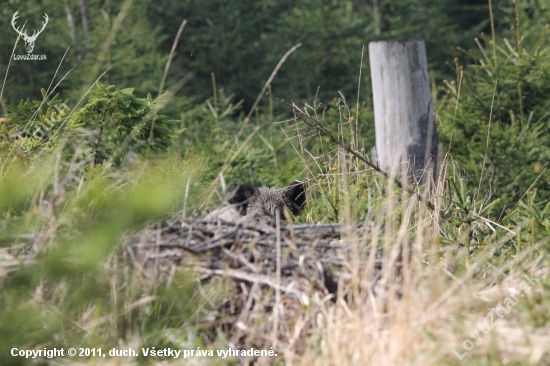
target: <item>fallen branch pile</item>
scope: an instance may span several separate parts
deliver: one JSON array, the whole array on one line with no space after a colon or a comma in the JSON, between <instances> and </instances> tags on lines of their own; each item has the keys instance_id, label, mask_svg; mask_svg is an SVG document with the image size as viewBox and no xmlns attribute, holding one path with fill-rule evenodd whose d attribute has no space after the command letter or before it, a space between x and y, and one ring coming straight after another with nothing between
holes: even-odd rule
<instances>
[{"instance_id":1,"label":"fallen branch pile","mask_svg":"<svg viewBox=\"0 0 550 366\"><path fill-rule=\"evenodd\" d=\"M283 226L278 229L264 229L233 223L186 219L166 224L162 227L145 230L129 239L127 245L135 266L147 277L170 278L178 268L189 268L195 271L201 281L216 278L232 282L233 290L228 292L220 311L222 315L212 324L217 332L224 332L230 345L237 347L255 347L259 349L267 349L271 346L281 349L294 348L298 339L308 331L310 321L327 301L335 301L340 296L345 297L345 286L353 281L359 282L364 289L374 292L381 275L382 258L379 250L359 246L360 239L369 233L367 229L342 229L341 225L305 225ZM353 238L345 237L344 233L354 233ZM277 329L276 336L272 329ZM371 275L364 277L368 271Z\"/></svg>"}]
</instances>

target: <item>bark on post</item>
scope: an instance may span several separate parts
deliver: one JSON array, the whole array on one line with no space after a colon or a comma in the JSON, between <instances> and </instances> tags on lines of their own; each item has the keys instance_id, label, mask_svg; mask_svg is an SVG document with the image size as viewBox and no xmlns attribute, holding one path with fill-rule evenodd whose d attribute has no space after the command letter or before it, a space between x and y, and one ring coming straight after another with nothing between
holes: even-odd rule
<instances>
[{"instance_id":1,"label":"bark on post","mask_svg":"<svg viewBox=\"0 0 550 366\"><path fill-rule=\"evenodd\" d=\"M388 41L370 42L369 49L375 120L377 162L382 169L393 174L407 172L417 185L432 177L437 182L437 148L438 140L434 122L433 109L424 41L420 40L408 40L404 41Z\"/></svg>"}]
</instances>

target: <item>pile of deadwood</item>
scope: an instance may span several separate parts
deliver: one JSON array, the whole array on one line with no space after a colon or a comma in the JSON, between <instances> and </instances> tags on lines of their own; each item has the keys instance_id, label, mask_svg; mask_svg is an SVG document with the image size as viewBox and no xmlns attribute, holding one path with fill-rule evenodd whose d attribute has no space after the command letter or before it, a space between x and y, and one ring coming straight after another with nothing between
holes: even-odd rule
<instances>
[{"instance_id":1,"label":"pile of deadwood","mask_svg":"<svg viewBox=\"0 0 550 366\"><path fill-rule=\"evenodd\" d=\"M208 320L213 334L224 333L229 346L239 349L268 349L272 347L279 350L299 347L299 343L313 328L317 313L329 303L346 298L346 287L353 283L365 291L372 291L373 295L381 285L382 251L371 245L360 245L369 235L369 227L350 228L339 225L283 225L278 228L263 229L235 223L185 219L181 219L137 233L128 240L127 247L134 266L146 277L168 279L181 269L191 269L200 283L219 280L227 290L215 317ZM401 260L400 252L392 255L392 267L399 268ZM362 268L360 276L357 268Z\"/></svg>"}]
</instances>

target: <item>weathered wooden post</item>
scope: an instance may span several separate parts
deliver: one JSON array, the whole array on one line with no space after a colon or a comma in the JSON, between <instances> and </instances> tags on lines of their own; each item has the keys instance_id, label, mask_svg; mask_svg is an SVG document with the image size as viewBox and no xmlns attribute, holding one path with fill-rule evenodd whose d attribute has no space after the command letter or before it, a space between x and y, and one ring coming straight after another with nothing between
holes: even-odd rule
<instances>
[{"instance_id":1,"label":"weathered wooden post","mask_svg":"<svg viewBox=\"0 0 550 366\"><path fill-rule=\"evenodd\" d=\"M424 41L420 40L407 40L403 41L388 41L370 42L369 47L369 53L372 83L375 121L377 162L382 169L393 174L406 173L418 184L432 178L437 182L437 148L438 140L434 120L429 78Z\"/></svg>"}]
</instances>

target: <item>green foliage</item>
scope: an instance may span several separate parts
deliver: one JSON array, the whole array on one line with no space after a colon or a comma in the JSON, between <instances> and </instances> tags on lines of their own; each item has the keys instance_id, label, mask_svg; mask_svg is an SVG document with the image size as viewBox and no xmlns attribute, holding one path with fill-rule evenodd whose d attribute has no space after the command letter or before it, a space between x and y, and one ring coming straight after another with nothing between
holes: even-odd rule
<instances>
[{"instance_id":1,"label":"green foliage","mask_svg":"<svg viewBox=\"0 0 550 366\"><path fill-rule=\"evenodd\" d=\"M145 153L151 150L156 152L165 150L171 146L173 135L170 125L175 122L164 115L157 114L159 109L163 107L162 101L166 93L153 100L150 94L145 98L139 98L133 95L133 89L119 89L112 86L105 87L98 83L95 89L90 93L90 97L86 105L78 112L73 120L72 128L83 128L93 131L93 139L88 141L90 151L93 151L94 163L101 163L107 160L119 163L129 149L138 153Z\"/></svg>"},{"instance_id":2,"label":"green foliage","mask_svg":"<svg viewBox=\"0 0 550 366\"><path fill-rule=\"evenodd\" d=\"M22 100L17 107L12 107L6 106L9 112L6 118L0 126L0 151L7 151L13 149L17 152L33 154L44 149L51 150L56 147L60 137L67 128L66 119L70 111L67 101L64 102L60 100L59 94L49 99L46 93L43 89L42 92L43 100L39 101Z\"/></svg>"},{"instance_id":3,"label":"green foliage","mask_svg":"<svg viewBox=\"0 0 550 366\"><path fill-rule=\"evenodd\" d=\"M298 42L304 45L283 65L273 83L273 93L297 100L312 100L317 87L321 86L321 99L328 100L341 88L349 96L356 92L362 47L375 39L420 38L426 39L429 59L438 79L450 73L445 64L456 52L454 45L466 46L474 35L487 25L487 6L484 0L442 0L438 1L420 0L365 1L361 0L303 0L283 1L263 0L254 2L209 0L176 2L165 0L153 2L149 0L117 1L88 0L83 3L70 0L67 4L48 0L38 3L28 0L5 3L0 11L0 29L6 36L1 38L0 70L6 70L17 34L11 29L10 19L17 9L21 15L20 20L33 29L40 26L43 14L47 13L50 19L47 27L37 40L36 54L47 54L47 60L39 62L12 61L3 102L13 106L24 98L38 99L38 88L46 88L51 82L78 65L58 87L63 98L79 100L85 90L106 70L101 80L106 85L133 86L138 95L156 94L175 35L184 19L189 21L177 47L167 79L168 87L193 69L197 74L174 101L177 106L189 98L201 102L211 96L210 74L215 73L220 86L244 100L247 107L251 106L265 82L285 52ZM368 55L365 51L362 74L368 75ZM68 48L67 54L56 76L55 71ZM15 53L24 53L21 40ZM85 14L78 5L84 4ZM82 19L87 19L87 30ZM172 110L173 116L179 111Z\"/></svg>"},{"instance_id":4,"label":"green foliage","mask_svg":"<svg viewBox=\"0 0 550 366\"><path fill-rule=\"evenodd\" d=\"M181 127L186 130L178 137L178 147L184 157L199 155L208 160L209 169L205 172L204 179L213 180L222 170L225 181L229 184L243 180L256 185L283 186L288 184L295 179L300 179L301 169L297 164L299 159L288 147L287 141L277 126L271 124L275 117L266 115L254 115L250 122L244 123L244 114L236 115L241 110L243 101L233 103L234 95L227 96L223 89L219 89L214 96L183 113Z\"/></svg>"},{"instance_id":5,"label":"green foliage","mask_svg":"<svg viewBox=\"0 0 550 366\"><path fill-rule=\"evenodd\" d=\"M547 169L550 161L548 99L550 79L550 67L547 56L550 49L545 42L546 29L539 29L544 34L531 44L513 31L510 35L517 40L515 46L505 38L497 43L495 55L488 39L482 38L483 43L478 42L479 52L468 51L467 56L475 63L464 69L457 61L456 68L457 74L456 81L447 84L447 93L438 109L444 129L442 139L450 149L451 154L462 166L474 198L483 196L485 201L495 197L500 198L499 208L511 209L533 184L541 190L540 199L550 199L550 173Z\"/></svg>"},{"instance_id":6,"label":"green foliage","mask_svg":"<svg viewBox=\"0 0 550 366\"><path fill-rule=\"evenodd\" d=\"M47 0L39 3L28 0L20 0L11 2L3 2L0 11L0 32L4 35L0 39L0 69L3 76L6 71L17 36L10 23L15 11L19 11L18 25L25 23L29 30L28 34L32 34L33 29L41 27L44 13L49 15L49 23L37 39L34 54L48 56L45 61L28 61L12 60L1 104L15 105L22 99L40 99L40 88L48 89L56 85L63 76L68 76L56 87L56 92L60 92L63 99L68 98L72 101L77 101L99 76L105 71L101 81L107 85L133 86L140 96L148 93L157 94L163 70L169 51L159 50L159 44L174 35L160 33L160 25L147 17L148 0L117 1L89 0L82 2L72 1L62 2ZM26 54L22 39L15 49L15 54ZM87 19L87 30L85 30L83 19ZM169 9L165 9L169 17L173 15ZM72 26L68 21L69 15L72 20Z\"/></svg>"},{"instance_id":7,"label":"green foliage","mask_svg":"<svg viewBox=\"0 0 550 366\"><path fill-rule=\"evenodd\" d=\"M539 190L535 189L530 191L528 197L518 205L517 214L509 216L506 221L509 226L516 225L527 222L530 224L523 230L523 234L520 234L517 242L522 243L527 246L532 246L539 241L544 239L550 237L550 202L537 199L537 197ZM549 245L546 245L546 249L550 247Z\"/></svg>"},{"instance_id":8,"label":"green foliage","mask_svg":"<svg viewBox=\"0 0 550 366\"><path fill-rule=\"evenodd\" d=\"M63 181L57 181L55 190L46 183L55 180L51 160L42 158L35 164L44 168L27 170L24 179L20 166L14 165L2 177L3 181L0 185L0 216L1 220L0 243L9 243L14 251L28 251L40 261L32 265L22 263L11 267L12 273L6 277L3 273L0 283L0 364L28 364L24 358L13 358L10 353L11 348L30 349L80 347L118 347L120 340L130 333L141 334L156 346L166 341L166 330L179 328L183 322L192 323L196 320L199 299L191 299L194 289L189 276L177 276L170 287L164 285L148 288L133 282L117 258L109 259L113 252L120 253L125 249L118 247L122 233L135 230L152 220L167 218L169 212L178 209L184 191L179 184L192 174L197 175L195 165L190 160L183 169L166 162L162 165L154 165L145 170L141 166L125 173L132 183L128 184L113 178L113 172L97 171L95 176L87 179L81 190L62 187ZM42 227L58 232L54 242L45 237L32 248L18 238L18 234L28 233L27 222L45 222L40 218L44 213L50 221ZM59 206L52 205L52 212L42 213L41 203L32 199L37 191L50 191L43 194ZM191 187L191 194L200 194L194 183ZM25 206L24 210L12 210L21 205ZM7 253L2 249L3 262ZM168 167L172 174L165 174ZM75 321L81 324L75 328Z\"/></svg>"},{"instance_id":9,"label":"green foliage","mask_svg":"<svg viewBox=\"0 0 550 366\"><path fill-rule=\"evenodd\" d=\"M245 105L250 107L265 82L285 52L299 42L303 45L283 65L273 83L273 94L296 100L312 100L319 85L321 100L330 100L341 88L349 97L356 92L362 47L374 40L402 38L421 38L426 40L429 60L436 70L436 76L449 74L444 62L457 52L447 45L465 45L486 23L487 6L485 1L477 0L465 5L463 1L447 0L434 2L425 0L361 1L356 0L322 1L301 0L286 2L268 0L256 1L251 5L243 2L212 0L176 3L164 0L150 8L150 16L162 25L163 34L175 34L183 18L165 16L167 9L184 16L189 22L178 50L182 56L174 59L173 75L181 77L190 69L198 72L188 87L188 94L203 100L210 96L210 74L214 72L220 85L230 92L245 100ZM368 52L364 51L363 74L368 75ZM163 44L164 52L169 52L173 39L167 39ZM460 14L460 21L452 20ZM363 83L366 92L369 83Z\"/></svg>"}]
</instances>

